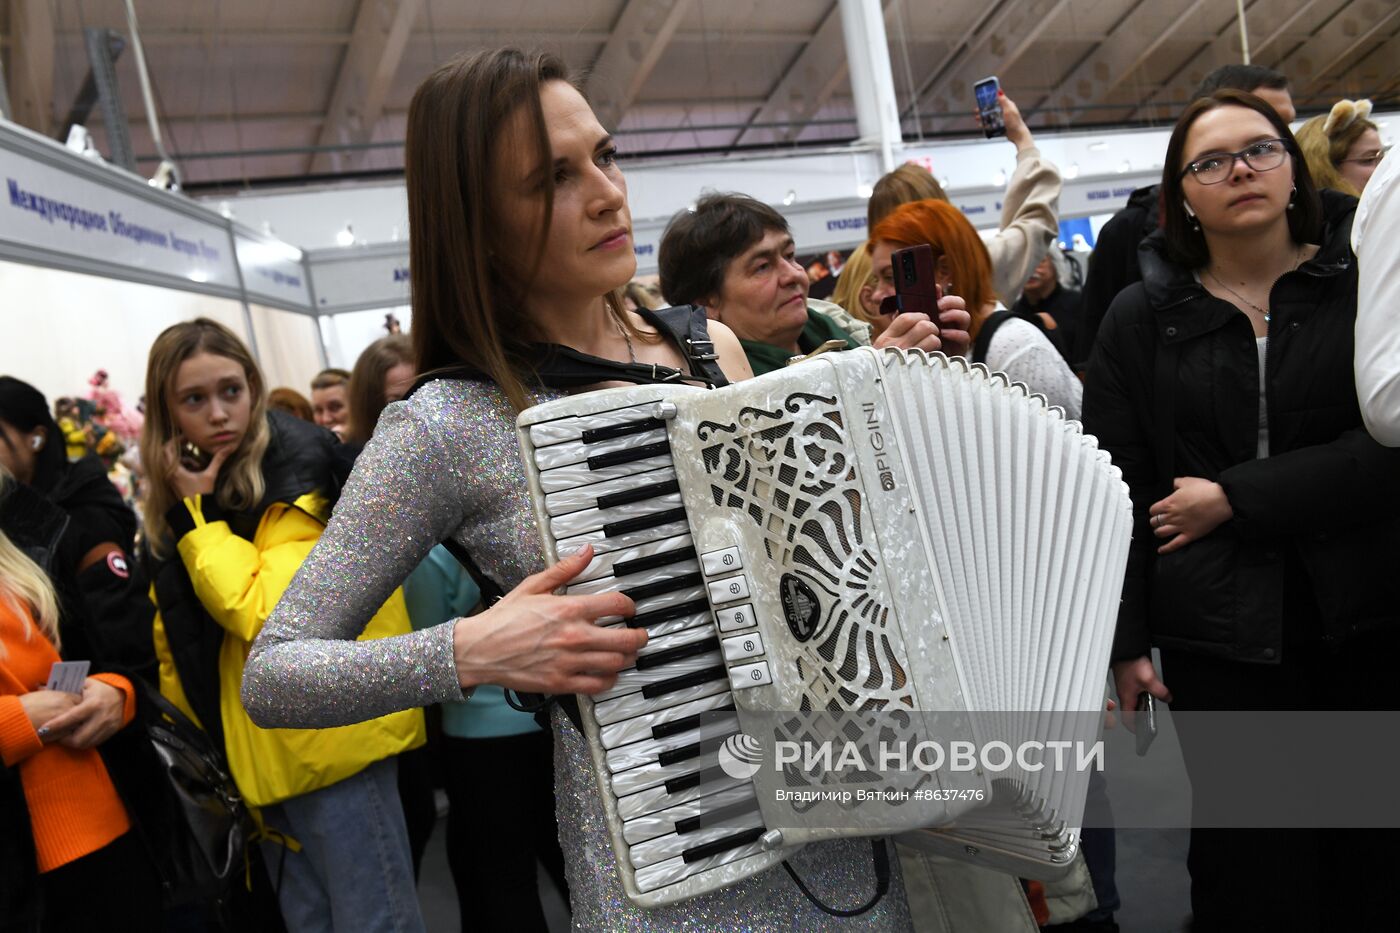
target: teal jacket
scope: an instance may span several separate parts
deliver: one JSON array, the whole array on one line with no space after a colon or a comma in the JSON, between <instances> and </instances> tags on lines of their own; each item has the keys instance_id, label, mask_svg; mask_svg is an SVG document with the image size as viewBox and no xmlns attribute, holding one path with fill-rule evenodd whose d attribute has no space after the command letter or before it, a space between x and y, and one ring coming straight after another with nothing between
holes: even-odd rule
<instances>
[{"instance_id":1,"label":"teal jacket","mask_svg":"<svg viewBox=\"0 0 1400 933\"><path fill-rule=\"evenodd\" d=\"M403 593L413 629L429 628L450 619L467 616L480 601L480 590L461 565L446 549L440 545L435 547L404 582ZM449 736L467 739L492 738L531 733L540 729L533 716L509 707L501 687L485 685L477 688L468 701L441 703L443 731ZM472 624L472 620L468 619L461 624Z\"/></svg>"}]
</instances>

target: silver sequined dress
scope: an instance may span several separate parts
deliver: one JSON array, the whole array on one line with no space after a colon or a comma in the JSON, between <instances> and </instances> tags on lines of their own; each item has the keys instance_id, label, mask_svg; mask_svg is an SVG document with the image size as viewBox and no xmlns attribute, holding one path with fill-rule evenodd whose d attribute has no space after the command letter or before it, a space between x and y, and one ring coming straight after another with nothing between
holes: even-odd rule
<instances>
[{"instance_id":1,"label":"silver sequined dress","mask_svg":"<svg viewBox=\"0 0 1400 933\"><path fill-rule=\"evenodd\" d=\"M461 697L451 648L454 621L403 636L367 642L353 642L377 608L439 541L451 536L470 552L482 570L507 591L542 566L541 551L518 452L513 414L502 392L485 383L441 380L428 384L407 400L385 409L373 438L359 458L329 525L258 636L245 670L242 697L254 720L266 727L330 727L377 717L393 711ZM564 716L555 714L556 802L576 929L584 931L905 930L911 926L896 858L890 892L875 909L856 919L838 920L817 910L779 867L723 890L670 907L647 911L631 905L621 887L585 739ZM869 841L849 840L807 846L791 860L812 891L833 907L851 907L868 900L874 885Z\"/></svg>"}]
</instances>

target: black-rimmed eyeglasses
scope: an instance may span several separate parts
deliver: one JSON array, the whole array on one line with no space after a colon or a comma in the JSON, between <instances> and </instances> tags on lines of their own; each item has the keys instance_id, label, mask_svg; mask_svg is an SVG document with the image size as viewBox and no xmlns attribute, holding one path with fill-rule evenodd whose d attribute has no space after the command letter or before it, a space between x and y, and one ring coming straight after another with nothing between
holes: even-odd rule
<instances>
[{"instance_id":1,"label":"black-rimmed eyeglasses","mask_svg":"<svg viewBox=\"0 0 1400 933\"><path fill-rule=\"evenodd\" d=\"M1198 183L1205 185L1220 183L1230 176L1236 160L1241 160L1250 168L1259 172L1270 171L1282 165L1289 151L1288 142L1280 138L1258 140L1238 152L1222 152L1210 153L1188 164L1179 177L1184 178L1188 173L1193 175Z\"/></svg>"}]
</instances>

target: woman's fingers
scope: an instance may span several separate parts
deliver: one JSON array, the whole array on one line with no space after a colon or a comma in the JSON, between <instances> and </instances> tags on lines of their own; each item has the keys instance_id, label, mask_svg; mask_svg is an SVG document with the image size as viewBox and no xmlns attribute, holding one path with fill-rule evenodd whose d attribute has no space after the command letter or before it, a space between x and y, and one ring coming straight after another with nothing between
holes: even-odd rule
<instances>
[{"instance_id":1,"label":"woman's fingers","mask_svg":"<svg viewBox=\"0 0 1400 933\"><path fill-rule=\"evenodd\" d=\"M593 557L593 549L591 545L584 545L573 553L562 558L555 564L526 578L509 594L546 594L566 584L584 570Z\"/></svg>"}]
</instances>

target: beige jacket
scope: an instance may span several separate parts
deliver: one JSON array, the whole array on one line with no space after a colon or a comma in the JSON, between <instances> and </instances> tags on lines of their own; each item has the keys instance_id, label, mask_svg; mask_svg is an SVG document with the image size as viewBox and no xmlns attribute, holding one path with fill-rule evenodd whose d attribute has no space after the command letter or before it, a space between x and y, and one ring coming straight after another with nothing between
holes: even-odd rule
<instances>
[{"instance_id":1,"label":"beige jacket","mask_svg":"<svg viewBox=\"0 0 1400 933\"><path fill-rule=\"evenodd\" d=\"M1018 152L1016 167L1009 181L1002 206L1001 229L986 240L993 268L994 284L997 296L1007 308L1012 307L1020 296L1024 283L1058 236L1058 202L1063 182L1058 168L1032 146Z\"/></svg>"}]
</instances>

